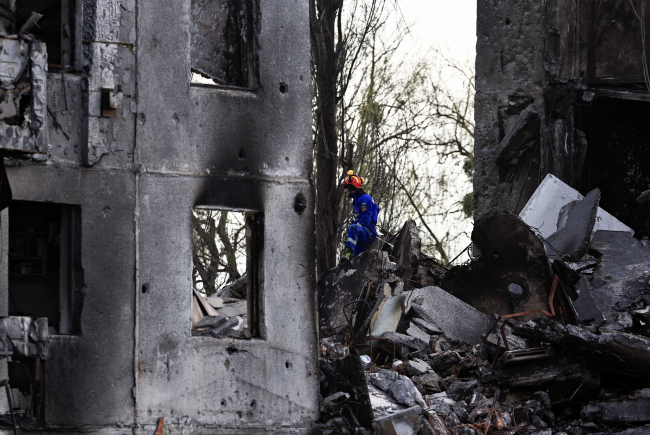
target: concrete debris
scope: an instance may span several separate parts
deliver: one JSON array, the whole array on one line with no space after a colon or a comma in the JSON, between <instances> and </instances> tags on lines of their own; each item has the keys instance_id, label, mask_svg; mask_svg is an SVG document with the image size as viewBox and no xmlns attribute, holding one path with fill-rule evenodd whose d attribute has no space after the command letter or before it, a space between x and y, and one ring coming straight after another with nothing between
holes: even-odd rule
<instances>
[{"instance_id":1,"label":"concrete debris","mask_svg":"<svg viewBox=\"0 0 650 435\"><path fill-rule=\"evenodd\" d=\"M248 305L247 301L236 298L229 298L226 303L221 297L214 297L206 298L195 290L193 291L193 319L192 336L226 337L247 339L251 337L248 328Z\"/></svg>"},{"instance_id":2,"label":"concrete debris","mask_svg":"<svg viewBox=\"0 0 650 435\"><path fill-rule=\"evenodd\" d=\"M621 323L616 315L637 309L638 303L642 303L644 307L650 305L650 247L632 237L629 233L609 231L598 231L594 237L589 247L590 251L598 258L598 268L591 274L584 277L589 279L589 288L595 304L607 322L607 327L611 329L623 330L630 329L629 323L625 322Z\"/></svg>"},{"instance_id":3,"label":"concrete debris","mask_svg":"<svg viewBox=\"0 0 650 435\"><path fill-rule=\"evenodd\" d=\"M413 406L417 404L424 404L423 399L421 395L413 383L409 378L394 371L383 369L378 369L377 371L370 374L370 378L373 384L378 388L390 394L396 400L400 403L407 406Z\"/></svg>"},{"instance_id":4,"label":"concrete debris","mask_svg":"<svg viewBox=\"0 0 650 435\"><path fill-rule=\"evenodd\" d=\"M390 285L387 283L383 285L384 294L382 299L370 320L370 333L374 336L379 337L383 336L386 332L395 332L401 320L404 313L405 303L405 296L402 294L403 286L402 282L393 290Z\"/></svg>"},{"instance_id":5,"label":"concrete debris","mask_svg":"<svg viewBox=\"0 0 650 435\"><path fill-rule=\"evenodd\" d=\"M407 350L399 350L402 348L398 347L398 355L404 356L411 353L411 351L415 350L426 351L429 347L429 342L425 341L420 338L415 337L395 332L387 332L381 337L392 341L395 345L404 347Z\"/></svg>"},{"instance_id":6,"label":"concrete debris","mask_svg":"<svg viewBox=\"0 0 650 435\"><path fill-rule=\"evenodd\" d=\"M416 376L423 375L429 372L433 371L429 365L424 361L415 357L413 360L408 361L404 364L406 372L409 376Z\"/></svg>"},{"instance_id":7,"label":"concrete debris","mask_svg":"<svg viewBox=\"0 0 650 435\"><path fill-rule=\"evenodd\" d=\"M563 207L573 201L580 201L585 198L577 191L551 174L548 174L542 182L519 214L523 221L537 232L543 238L547 238L558 231L558 218ZM592 238L596 231L602 230L627 232L633 235L634 231L625 225L601 208L598 208L596 222L592 232Z\"/></svg>"},{"instance_id":8,"label":"concrete debris","mask_svg":"<svg viewBox=\"0 0 650 435\"><path fill-rule=\"evenodd\" d=\"M407 297L413 301L411 307L417 316L426 322L438 326L444 335L454 340L461 341L471 344L479 343L482 337L494 323L490 318L471 306L438 287L426 287L421 289L416 289L408 293Z\"/></svg>"},{"instance_id":9,"label":"concrete debris","mask_svg":"<svg viewBox=\"0 0 650 435\"><path fill-rule=\"evenodd\" d=\"M563 206L558 217L557 231L545 239L545 243L549 257L554 258L562 258L566 256L577 259L581 258L586 254L592 232L596 222L596 216L601 195L599 189L594 189L582 200L577 200L569 203Z\"/></svg>"},{"instance_id":10,"label":"concrete debris","mask_svg":"<svg viewBox=\"0 0 650 435\"><path fill-rule=\"evenodd\" d=\"M495 314L506 315L543 309L549 311L548 299L553 280L553 276L544 244L526 224L516 215L507 211L495 208L489 211L476 221L472 233L472 240L482 255L469 264L452 268L442 281L442 288L471 306L490 316Z\"/></svg>"},{"instance_id":11,"label":"concrete debris","mask_svg":"<svg viewBox=\"0 0 650 435\"><path fill-rule=\"evenodd\" d=\"M213 301L215 297L225 299L246 299L247 295L247 277L248 276L244 275L232 282L217 291L216 296L212 297Z\"/></svg>"},{"instance_id":12,"label":"concrete debris","mask_svg":"<svg viewBox=\"0 0 650 435\"><path fill-rule=\"evenodd\" d=\"M522 111L516 119L512 127L508 131L498 147L499 156L496 162L500 175L501 181L504 181L513 169L518 164L524 153L538 143L540 131L540 117L532 105Z\"/></svg>"},{"instance_id":13,"label":"concrete debris","mask_svg":"<svg viewBox=\"0 0 650 435\"><path fill-rule=\"evenodd\" d=\"M362 363L358 355L351 354L341 358L320 358L320 394L325 397L329 397L340 392L344 393L350 398L337 406L328 407L321 416L321 421L330 420L336 415L342 415L355 427L370 427L374 418L366 378ZM322 399L321 403L326 402Z\"/></svg>"},{"instance_id":14,"label":"concrete debris","mask_svg":"<svg viewBox=\"0 0 650 435\"><path fill-rule=\"evenodd\" d=\"M321 406L324 407L332 407L344 402L350 398L350 394L343 392L337 392L323 399Z\"/></svg>"},{"instance_id":15,"label":"concrete debris","mask_svg":"<svg viewBox=\"0 0 650 435\"><path fill-rule=\"evenodd\" d=\"M569 195L558 208L551 202L547 180L542 203L554 206L553 229L547 233L535 232L518 216L495 208L476 222L472 238L480 255L466 265L449 269L433 264L416 246L417 227L407 222L390 252L399 254L391 265L380 251L369 252L327 273L319 285L322 297L319 308L322 356L330 368L338 360L355 357L360 368L353 371L336 369L342 383L366 383L356 389L358 397L345 388L324 389L323 396L345 391L350 397L338 395L322 413L319 425L353 428L381 433L475 435L490 433L529 434L646 433L650 419L650 275L650 247L633 237L629 231L593 231L599 224L599 190L592 191L586 198ZM437 268L439 286L426 285L411 272L424 269ZM369 404L371 424L357 425L359 409L350 411L353 402ZM545 242L562 251L563 256L547 252ZM365 362L352 354L362 351ZM528 205L528 216L537 216Z\"/></svg>"},{"instance_id":16,"label":"concrete debris","mask_svg":"<svg viewBox=\"0 0 650 435\"><path fill-rule=\"evenodd\" d=\"M420 416L423 409L419 406L414 406L387 416L378 418L373 421L373 428L376 434L397 435L414 435L420 432L421 421Z\"/></svg>"},{"instance_id":17,"label":"concrete debris","mask_svg":"<svg viewBox=\"0 0 650 435\"><path fill-rule=\"evenodd\" d=\"M444 333L438 326L430 322L428 322L420 318L415 317L411 321L422 330L427 333L431 335L436 335Z\"/></svg>"},{"instance_id":18,"label":"concrete debris","mask_svg":"<svg viewBox=\"0 0 650 435\"><path fill-rule=\"evenodd\" d=\"M424 394L438 393L442 391L440 385L441 378L435 372L431 371L421 375L416 375L411 378L414 383L421 393Z\"/></svg>"},{"instance_id":19,"label":"concrete debris","mask_svg":"<svg viewBox=\"0 0 650 435\"><path fill-rule=\"evenodd\" d=\"M350 325L355 333L364 325L364 331L368 326L363 323L368 317L368 307L375 307L375 302L381 303L386 296L385 282L379 283L380 279L396 270L396 264L390 261L387 251L369 250L351 260L340 265L326 273L318 284L322 297L319 306L321 337L343 335L349 332ZM366 302L354 302L362 300Z\"/></svg>"},{"instance_id":20,"label":"concrete debris","mask_svg":"<svg viewBox=\"0 0 650 435\"><path fill-rule=\"evenodd\" d=\"M642 192L637 199L637 202L642 203L650 201L650 190L645 190L647 191Z\"/></svg>"}]
</instances>

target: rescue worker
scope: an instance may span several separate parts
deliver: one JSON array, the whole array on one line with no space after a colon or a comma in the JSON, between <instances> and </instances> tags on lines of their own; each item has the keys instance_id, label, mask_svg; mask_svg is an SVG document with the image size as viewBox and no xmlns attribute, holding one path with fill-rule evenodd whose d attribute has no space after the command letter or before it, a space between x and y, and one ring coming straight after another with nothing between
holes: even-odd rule
<instances>
[{"instance_id":1,"label":"rescue worker","mask_svg":"<svg viewBox=\"0 0 650 435\"><path fill-rule=\"evenodd\" d=\"M376 227L377 219L380 209L373 200L371 196L365 193L362 186L366 179L355 175L351 169L347 174L348 175L342 182L345 195L353 200L353 210L354 220L347 230L346 248L341 261L347 261L363 252L366 246L377 238Z\"/></svg>"}]
</instances>

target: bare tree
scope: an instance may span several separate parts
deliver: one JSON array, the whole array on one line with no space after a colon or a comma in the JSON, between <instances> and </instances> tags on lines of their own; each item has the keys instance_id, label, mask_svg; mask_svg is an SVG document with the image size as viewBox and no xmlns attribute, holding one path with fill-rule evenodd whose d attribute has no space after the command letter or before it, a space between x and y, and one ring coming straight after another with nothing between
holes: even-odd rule
<instances>
[{"instance_id":1,"label":"bare tree","mask_svg":"<svg viewBox=\"0 0 650 435\"><path fill-rule=\"evenodd\" d=\"M388 0L350 0L344 1L310 0L315 149L314 162L317 202L317 256L319 275L335 265L344 230L349 222L350 202L343 199L339 181L350 168L368 179L366 189L381 207L380 225L389 234L397 231L408 217L419 219L425 231L424 247L445 261L449 260L455 241L464 236L463 230L445 222L451 218L457 221L472 215L471 177L473 169L473 78L470 70L456 66L432 52L421 59L399 58L399 49L408 29L391 22L396 14L389 14ZM456 82L462 82L463 94L448 89L440 69L456 71Z\"/></svg>"},{"instance_id":2,"label":"bare tree","mask_svg":"<svg viewBox=\"0 0 650 435\"><path fill-rule=\"evenodd\" d=\"M344 0L310 0L310 30L312 46L312 77L314 85L316 106L314 111L315 139L317 233L317 265L321 272L328 270L336 264L337 248L337 237L340 227L338 219L340 208L341 190L337 184L340 177L339 167L345 171L350 167L350 148L345 146L347 142L339 140L340 129L337 122L339 102L344 101L344 97L360 56L365 45L366 38L378 23L384 6L384 0L349 0L349 13L344 29L343 16Z\"/></svg>"},{"instance_id":3,"label":"bare tree","mask_svg":"<svg viewBox=\"0 0 650 435\"><path fill-rule=\"evenodd\" d=\"M360 63L359 78L353 85L343 124L347 136L355 138L352 167L368 179L367 190L383 210L379 223L386 233L395 233L407 218L413 218L421 222L424 250L448 263L452 253L464 249L456 241L468 238L467 225L457 225L472 216L471 178L473 174L473 109L474 83L470 68L457 65L433 51L421 59L400 58L398 49L403 40L399 33L394 33L388 38L380 38L384 31L382 23L367 39L366 57ZM344 229L350 214L350 202L344 202L339 219ZM454 90L447 87L449 71L454 73ZM339 233L339 242L345 234Z\"/></svg>"},{"instance_id":4,"label":"bare tree","mask_svg":"<svg viewBox=\"0 0 650 435\"><path fill-rule=\"evenodd\" d=\"M241 213L234 213L225 211L194 209L192 216L193 240L193 261L194 265L193 278L193 287L209 296L213 294L226 284L233 281L242 276L240 272L245 266L246 249L245 244L245 223Z\"/></svg>"}]
</instances>

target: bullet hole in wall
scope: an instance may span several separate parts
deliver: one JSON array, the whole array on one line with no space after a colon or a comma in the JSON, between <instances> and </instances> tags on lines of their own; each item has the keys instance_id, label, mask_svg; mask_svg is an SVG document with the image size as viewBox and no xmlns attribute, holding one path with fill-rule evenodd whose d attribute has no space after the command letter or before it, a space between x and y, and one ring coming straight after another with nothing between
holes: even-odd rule
<instances>
[{"instance_id":1,"label":"bullet hole in wall","mask_svg":"<svg viewBox=\"0 0 650 435\"><path fill-rule=\"evenodd\" d=\"M150 287L149 283L145 283L142 287L142 293L145 294L149 292Z\"/></svg>"},{"instance_id":2,"label":"bullet hole in wall","mask_svg":"<svg viewBox=\"0 0 650 435\"><path fill-rule=\"evenodd\" d=\"M284 94L284 93L288 92L289 87L287 83L284 82L280 82L279 87L279 91Z\"/></svg>"},{"instance_id":3,"label":"bullet hole in wall","mask_svg":"<svg viewBox=\"0 0 650 435\"><path fill-rule=\"evenodd\" d=\"M294 201L293 207L295 212L300 215L303 213L306 208L307 202L306 198L302 192L300 192L295 196Z\"/></svg>"}]
</instances>

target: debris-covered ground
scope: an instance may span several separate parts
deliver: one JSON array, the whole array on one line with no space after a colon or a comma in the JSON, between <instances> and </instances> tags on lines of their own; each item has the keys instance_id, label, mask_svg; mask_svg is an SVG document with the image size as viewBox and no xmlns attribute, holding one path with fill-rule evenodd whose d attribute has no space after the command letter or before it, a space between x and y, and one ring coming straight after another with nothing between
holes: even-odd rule
<instances>
[{"instance_id":1,"label":"debris-covered ground","mask_svg":"<svg viewBox=\"0 0 650 435\"><path fill-rule=\"evenodd\" d=\"M650 434L650 247L647 240L634 239L633 231L598 207L601 192L594 190L585 197L549 175L519 216L495 208L476 221L472 236L475 258L465 265L449 268L421 253L417 226L408 220L398 236L381 242L378 247L328 272L319 283L319 311L321 355L321 416L316 433L441 434L477 435L490 433L511 434Z\"/></svg>"}]
</instances>

